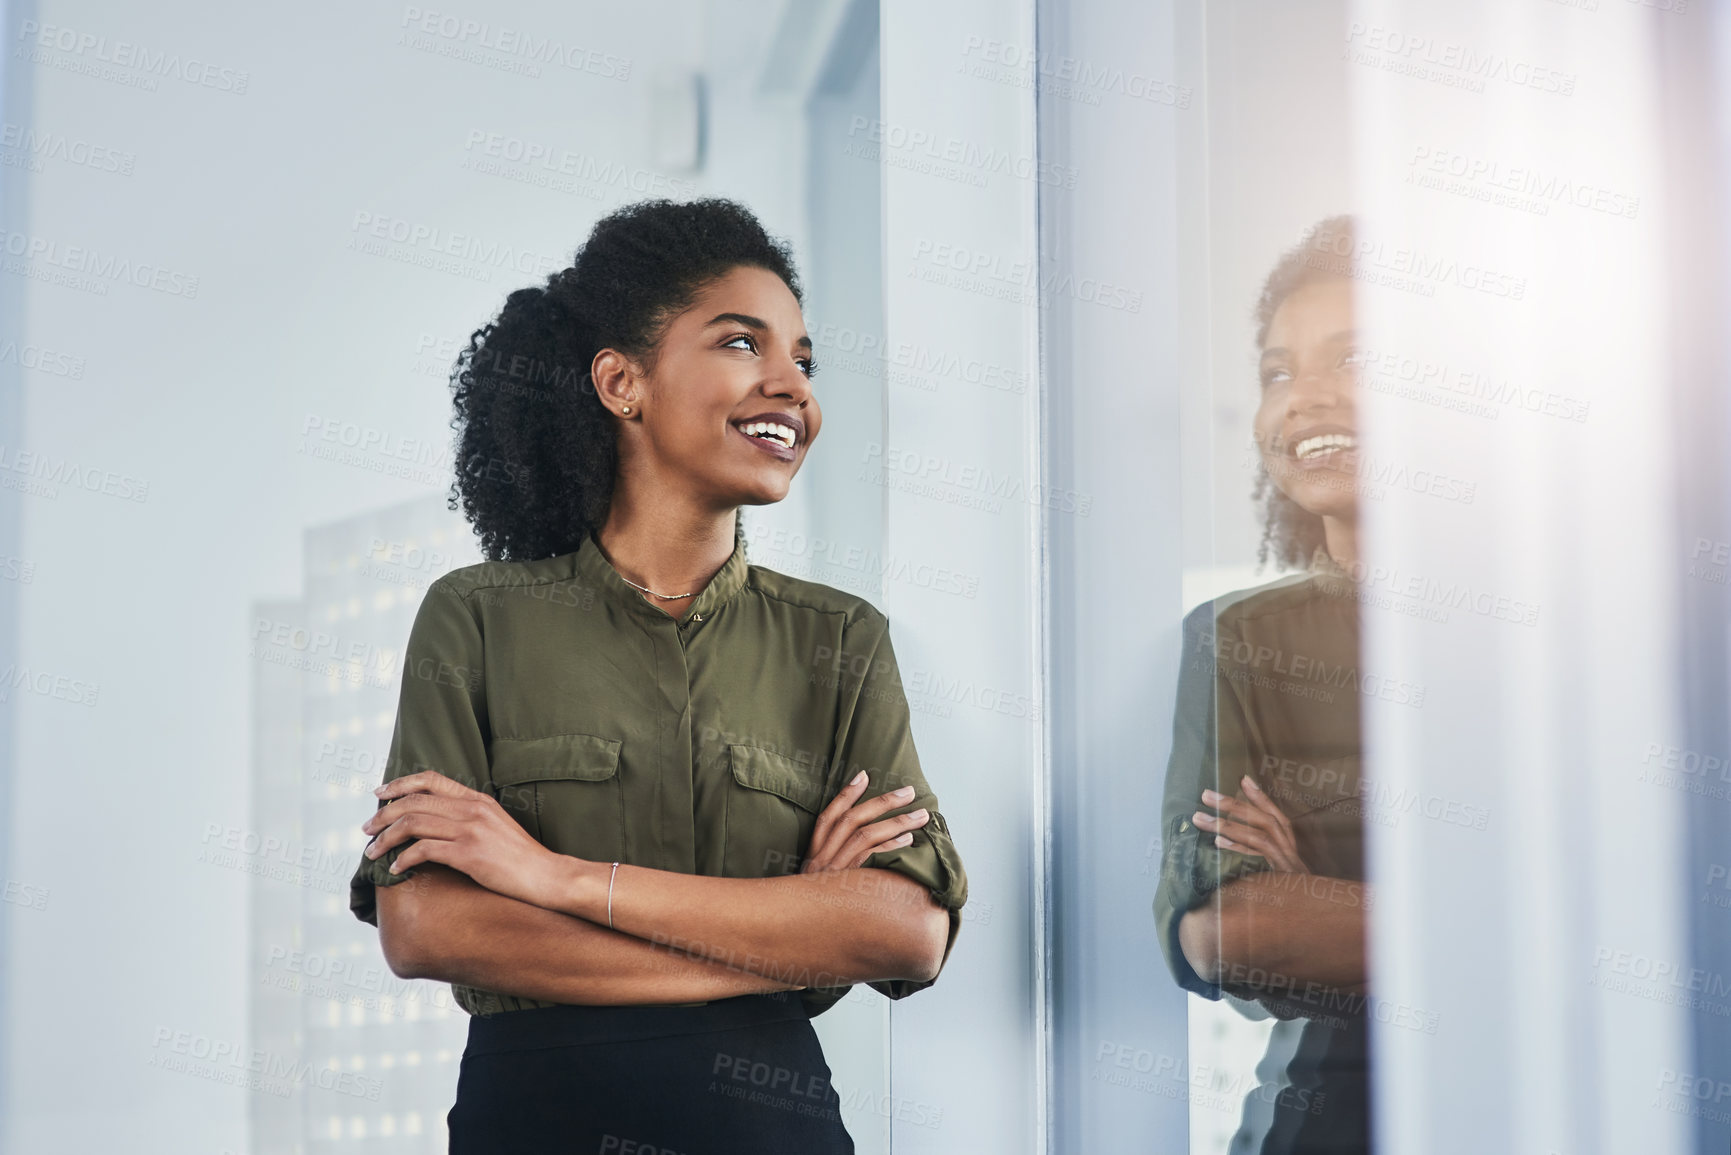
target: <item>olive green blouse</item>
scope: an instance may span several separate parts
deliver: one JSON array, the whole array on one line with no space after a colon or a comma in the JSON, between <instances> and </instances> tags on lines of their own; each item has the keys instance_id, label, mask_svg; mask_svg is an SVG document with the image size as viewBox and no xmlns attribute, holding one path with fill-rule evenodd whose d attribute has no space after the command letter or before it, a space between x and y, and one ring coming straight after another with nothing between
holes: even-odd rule
<instances>
[{"instance_id":1,"label":"olive green blouse","mask_svg":"<svg viewBox=\"0 0 1731 1155\"><path fill-rule=\"evenodd\" d=\"M1180 919L1231 881L1272 867L1262 856L1215 847L1214 837L1191 823L1195 811L1213 812L1200 798L1205 787L1231 797L1242 793L1240 779L1249 775L1290 818L1299 852L1312 874L1331 879L1364 880L1364 793L1359 695L1372 690L1411 694L1408 684L1380 683L1359 670L1358 604L1350 580L1324 567L1219 598L1190 612L1183 623L1184 652L1162 808L1162 868L1153 908L1167 965L1181 987L1215 1000L1228 993L1276 1009L1256 986L1230 980L1217 985L1197 974L1183 954L1177 937Z\"/></svg>"},{"instance_id":2,"label":"olive green blouse","mask_svg":"<svg viewBox=\"0 0 1731 1155\"><path fill-rule=\"evenodd\" d=\"M384 780L430 768L493 796L542 844L560 854L691 874L751 878L798 872L818 813L861 768L869 773L866 798L912 783L916 796L892 815L925 806L931 817L905 848L876 853L865 865L897 871L920 882L950 914L945 962L957 936L968 883L939 805L921 771L886 616L859 597L747 563L742 542L679 621L652 605L622 577L590 538L575 552L540 561L484 563L455 570L430 585L406 644L400 700ZM415 873L389 874L400 847L372 861L363 856L351 883L351 909L358 919L377 925L375 886L397 884ZM554 1004L453 983L455 1001L475 1016ZM850 987L803 990L809 1013L822 1013ZM890 998L902 998L931 983L893 979L869 984Z\"/></svg>"}]
</instances>

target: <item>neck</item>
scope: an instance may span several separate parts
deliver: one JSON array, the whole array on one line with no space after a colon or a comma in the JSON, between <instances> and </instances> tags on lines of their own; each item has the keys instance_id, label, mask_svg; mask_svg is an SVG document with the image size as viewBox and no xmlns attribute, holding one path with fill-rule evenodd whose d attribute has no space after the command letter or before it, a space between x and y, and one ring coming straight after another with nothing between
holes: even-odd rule
<instances>
[{"instance_id":1,"label":"neck","mask_svg":"<svg viewBox=\"0 0 1731 1155\"><path fill-rule=\"evenodd\" d=\"M717 511L674 502L637 502L622 487L616 488L605 523L595 534L598 547L623 577L658 594L694 594L702 590L734 553L737 509ZM645 600L678 616L693 602L694 598L668 599L645 596Z\"/></svg>"},{"instance_id":2,"label":"neck","mask_svg":"<svg viewBox=\"0 0 1731 1155\"><path fill-rule=\"evenodd\" d=\"M1323 521L1326 547L1330 556L1337 565L1349 569L1358 563L1358 532L1355 520L1347 520L1325 515Z\"/></svg>"}]
</instances>

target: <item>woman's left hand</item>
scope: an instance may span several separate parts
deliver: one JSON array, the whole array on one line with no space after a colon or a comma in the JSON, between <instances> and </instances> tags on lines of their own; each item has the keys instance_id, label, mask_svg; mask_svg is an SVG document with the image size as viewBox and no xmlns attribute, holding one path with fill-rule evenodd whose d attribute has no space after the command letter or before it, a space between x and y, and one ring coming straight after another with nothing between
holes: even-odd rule
<instances>
[{"instance_id":1,"label":"woman's left hand","mask_svg":"<svg viewBox=\"0 0 1731 1155\"><path fill-rule=\"evenodd\" d=\"M416 840L397 857L391 869L394 874L424 862L437 862L455 869L491 891L540 906L552 906L568 883L573 859L556 853L539 843L488 793L472 789L436 771L427 770L394 779L380 787L377 795L386 803L361 826L364 832L377 835L364 853L373 859L411 839Z\"/></svg>"},{"instance_id":2,"label":"woman's left hand","mask_svg":"<svg viewBox=\"0 0 1731 1155\"><path fill-rule=\"evenodd\" d=\"M1211 790L1203 790L1202 803L1220 810L1224 818L1218 818L1199 811L1191 817L1198 828L1214 834L1219 848L1266 858L1276 870L1298 873L1310 873L1298 851L1295 834L1288 818L1280 808L1248 775L1242 779L1243 797L1230 798Z\"/></svg>"}]
</instances>

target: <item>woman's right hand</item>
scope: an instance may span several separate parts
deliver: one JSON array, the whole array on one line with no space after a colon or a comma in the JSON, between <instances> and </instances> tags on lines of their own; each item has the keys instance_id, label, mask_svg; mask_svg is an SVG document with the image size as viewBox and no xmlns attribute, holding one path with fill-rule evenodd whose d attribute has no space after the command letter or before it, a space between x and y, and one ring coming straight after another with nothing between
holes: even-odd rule
<instances>
[{"instance_id":1,"label":"woman's right hand","mask_svg":"<svg viewBox=\"0 0 1731 1155\"><path fill-rule=\"evenodd\" d=\"M913 786L905 786L864 801L859 801L870 780L863 770L819 813L801 870L802 874L859 867L873 854L910 845L913 831L929 822L929 812L923 808L880 821L882 815L911 801L915 794Z\"/></svg>"}]
</instances>

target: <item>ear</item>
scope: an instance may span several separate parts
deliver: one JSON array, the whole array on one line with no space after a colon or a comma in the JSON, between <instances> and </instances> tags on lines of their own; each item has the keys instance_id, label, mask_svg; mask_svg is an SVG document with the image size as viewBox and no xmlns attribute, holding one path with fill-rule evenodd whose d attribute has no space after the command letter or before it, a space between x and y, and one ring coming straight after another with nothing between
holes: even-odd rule
<instances>
[{"instance_id":1,"label":"ear","mask_svg":"<svg viewBox=\"0 0 1731 1155\"><path fill-rule=\"evenodd\" d=\"M640 367L619 351L604 347L592 360L590 375L597 395L605 406L616 415L620 415L621 407L629 403L636 410L640 407L641 391L638 386L641 379Z\"/></svg>"}]
</instances>

